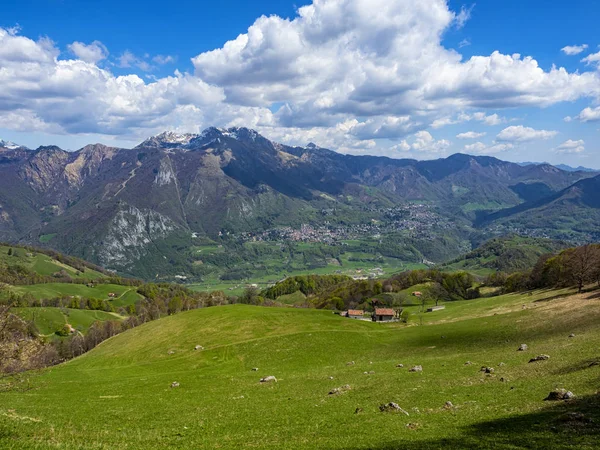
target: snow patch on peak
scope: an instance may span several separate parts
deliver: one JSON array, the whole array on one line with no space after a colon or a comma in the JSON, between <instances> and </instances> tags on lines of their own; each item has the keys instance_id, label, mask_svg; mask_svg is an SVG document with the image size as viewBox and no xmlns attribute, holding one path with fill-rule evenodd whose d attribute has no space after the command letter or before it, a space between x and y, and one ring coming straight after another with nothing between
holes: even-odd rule
<instances>
[{"instance_id":1,"label":"snow patch on peak","mask_svg":"<svg viewBox=\"0 0 600 450\"><path fill-rule=\"evenodd\" d=\"M262 137L259 133L252 129L249 129L245 127L232 127L227 130L227 135L237 140L246 140L248 139L255 142L258 138Z\"/></svg>"},{"instance_id":2,"label":"snow patch on peak","mask_svg":"<svg viewBox=\"0 0 600 450\"><path fill-rule=\"evenodd\" d=\"M184 147L189 144L191 140L198 137L198 135L189 133L181 134L176 133L171 131L165 131L165 132L147 139L137 147L160 147L173 148Z\"/></svg>"},{"instance_id":3,"label":"snow patch on peak","mask_svg":"<svg viewBox=\"0 0 600 450\"><path fill-rule=\"evenodd\" d=\"M13 142L9 141L5 141L1 139L0 140L0 148L5 148L11 150L13 150L21 147L21 146Z\"/></svg>"}]
</instances>

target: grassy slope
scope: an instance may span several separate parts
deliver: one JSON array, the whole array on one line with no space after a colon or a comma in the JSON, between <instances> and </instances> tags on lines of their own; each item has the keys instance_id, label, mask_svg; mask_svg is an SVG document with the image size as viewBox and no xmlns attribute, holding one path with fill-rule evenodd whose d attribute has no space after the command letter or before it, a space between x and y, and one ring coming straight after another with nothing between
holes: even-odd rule
<instances>
[{"instance_id":1,"label":"grassy slope","mask_svg":"<svg viewBox=\"0 0 600 450\"><path fill-rule=\"evenodd\" d=\"M594 448L599 434L597 395L600 367L588 367L590 361L600 357L599 301L597 294L561 298L566 292L549 291L450 304L426 322L443 322L419 326L385 325L348 320L326 311L260 308L240 305L192 311L156 321L114 337L86 355L33 378L33 391L0 393L0 448L241 448L465 448ZM555 387L566 387L577 394L579 401L550 405L542 399ZM565 411L578 410L596 419L593 424L556 421ZM396 401L411 415L379 413L380 403ZM329 390L350 383L352 390L340 396L328 396ZM551 360L528 365L530 357L543 353L551 355ZM279 384L259 385L259 376L276 375ZM496 374L485 377L478 369L483 365L495 366ZM422 364L423 373L408 373L408 366ZM528 343L530 352L516 352L520 343ZM456 408L444 410L445 401L452 401ZM177 390L168 387L175 380L182 384ZM192 350L199 343L206 351ZM406 366L401 369L395 367L400 361Z\"/></svg>"},{"instance_id":2,"label":"grassy slope","mask_svg":"<svg viewBox=\"0 0 600 450\"><path fill-rule=\"evenodd\" d=\"M49 283L45 284L18 286L8 286L9 290L19 294L29 293L38 299L47 299L66 295L68 296L94 298L111 301L115 308L135 304L141 297L134 288L110 284L100 284L93 288L87 286L83 284L61 283ZM69 323L79 331L86 332L95 321L118 320L120 316L100 311L79 310L67 309L67 315L58 308L19 308L14 311L25 320L33 320L36 326L42 335L51 335L62 327L65 323ZM8 251L10 247L0 246L0 263L5 263L9 265L21 265L36 273L43 275L51 275L62 270L66 271L72 278L89 280L102 278L106 276L90 269L82 273L71 267L61 263L44 254L38 253L32 253L30 257L27 250L20 248L12 247L13 255L9 256ZM113 299L108 296L109 293L114 293L118 296Z\"/></svg>"},{"instance_id":3,"label":"grassy slope","mask_svg":"<svg viewBox=\"0 0 600 450\"><path fill-rule=\"evenodd\" d=\"M553 253L565 248L566 244L562 242L547 239L526 237L515 235L511 235L489 240L476 249L457 259L446 264L441 265L440 269L447 271L466 271L483 276L499 271L512 272L532 268L542 254Z\"/></svg>"},{"instance_id":4,"label":"grassy slope","mask_svg":"<svg viewBox=\"0 0 600 450\"><path fill-rule=\"evenodd\" d=\"M60 283L52 283L39 285L21 286L14 286L9 289L20 294L30 293L36 298L40 299L47 298L52 298L64 295L109 300L115 309L135 303L142 298L137 292L135 288L109 284L100 284L93 288L78 284ZM50 335L61 329L65 323L69 323L84 334L95 321L119 320L123 318L117 314L108 313L101 311L67 309L68 315L63 314L60 308L45 307L41 308L16 308L15 311L18 315L26 320L32 320L42 335ZM113 299L107 295L114 292L118 297Z\"/></svg>"},{"instance_id":5,"label":"grassy slope","mask_svg":"<svg viewBox=\"0 0 600 450\"><path fill-rule=\"evenodd\" d=\"M65 308L65 309L49 307L43 308L14 308L13 312L28 321L32 320L41 334L47 336L52 335L63 327L67 323L80 332L85 333L95 321L120 320L124 318L115 313L110 313L102 311L96 311L72 309Z\"/></svg>"},{"instance_id":6,"label":"grassy slope","mask_svg":"<svg viewBox=\"0 0 600 450\"><path fill-rule=\"evenodd\" d=\"M26 255L30 252L22 248L13 248L13 255L9 256L8 252L11 247L4 246L0 246L0 263L5 263L12 266L18 264L23 266L41 275L45 275L50 276L62 270L68 273L72 278L79 279L96 279L106 277L99 272L89 269L82 273L72 267L55 260L48 256L41 253L32 253L30 257Z\"/></svg>"},{"instance_id":7,"label":"grassy slope","mask_svg":"<svg viewBox=\"0 0 600 450\"><path fill-rule=\"evenodd\" d=\"M92 288L85 285L65 283L50 283L25 286L15 286L10 289L20 294L29 293L38 299L59 297L65 295L78 297L95 298L105 300L111 300L116 307L124 306L133 304L141 298L135 288L124 286L109 284L99 284ZM113 293L118 296L112 300L108 293Z\"/></svg>"}]
</instances>

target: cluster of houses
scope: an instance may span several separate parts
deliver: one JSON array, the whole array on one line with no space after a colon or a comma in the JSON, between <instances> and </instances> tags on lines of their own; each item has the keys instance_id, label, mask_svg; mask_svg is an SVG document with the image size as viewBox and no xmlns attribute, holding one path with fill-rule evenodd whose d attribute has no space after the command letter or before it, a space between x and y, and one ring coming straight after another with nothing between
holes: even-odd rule
<instances>
[{"instance_id":1,"label":"cluster of houses","mask_svg":"<svg viewBox=\"0 0 600 450\"><path fill-rule=\"evenodd\" d=\"M373 312L370 315L370 320L377 322L390 322L399 320L399 312L398 312L391 308L375 308ZM369 314L362 310L349 310L341 313L342 317L347 317L352 319L365 320L369 320Z\"/></svg>"}]
</instances>

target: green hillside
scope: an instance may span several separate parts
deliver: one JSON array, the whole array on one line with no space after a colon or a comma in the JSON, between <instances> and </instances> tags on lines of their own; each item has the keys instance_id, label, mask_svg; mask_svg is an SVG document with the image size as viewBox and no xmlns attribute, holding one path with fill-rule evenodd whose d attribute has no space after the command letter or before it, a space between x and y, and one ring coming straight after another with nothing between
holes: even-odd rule
<instances>
[{"instance_id":1,"label":"green hillside","mask_svg":"<svg viewBox=\"0 0 600 450\"><path fill-rule=\"evenodd\" d=\"M78 279L96 279L105 277L105 275L96 270L86 267L81 266L84 270L80 270L72 266L67 263L61 262L49 255L32 249L4 245L0 245L0 268L3 266L13 266L18 265L38 274L45 276L51 276L62 271L71 278ZM67 257L67 261L75 259Z\"/></svg>"},{"instance_id":2,"label":"green hillside","mask_svg":"<svg viewBox=\"0 0 600 450\"><path fill-rule=\"evenodd\" d=\"M59 298L78 300L83 299L93 299L103 301L114 311L134 304L143 298L137 291L136 287L108 284L107 275L93 268L87 263L78 259L44 250L14 246L0 246L0 270L4 270L1 281L10 281L18 284L0 283L0 303L9 301L21 307L11 310L18 316L33 323L38 332L44 336L52 336L67 324L79 332L86 333L93 323L107 321L122 320L123 316L115 313L97 310L49 307L23 307L28 304L18 300L22 298L44 301Z\"/></svg>"},{"instance_id":3,"label":"green hillside","mask_svg":"<svg viewBox=\"0 0 600 450\"><path fill-rule=\"evenodd\" d=\"M346 319L326 311L285 308L266 308L238 305L200 309L157 320L115 336L87 354L37 375L30 374L27 384L32 389L0 392L0 447L9 449L38 448L90 449L95 448L254 448L425 449L448 448L475 449L539 449L596 448L600 431L598 384L600 366L589 366L600 358L600 304L597 291L573 296L571 291L545 291L446 304L446 310L424 315L423 326L387 325ZM566 388L577 395L574 401L545 403L544 398L555 388ZM408 414L380 412L379 405L395 401ZM544 353L551 359L528 364L530 358ZM278 383L259 383L260 377L277 376ZM407 369L421 364L423 372L413 374ZM482 365L495 368L491 375L480 371ZM530 346L527 352L516 351L523 342ZM350 385L331 395L333 389Z\"/></svg>"},{"instance_id":4,"label":"green hillside","mask_svg":"<svg viewBox=\"0 0 600 450\"><path fill-rule=\"evenodd\" d=\"M100 311L84 310L65 308L42 307L44 308L14 308L12 312L26 320L34 323L39 333L44 336L49 336L62 329L65 324L69 324L77 331L84 333L97 321L109 321L120 320L124 319L119 314Z\"/></svg>"},{"instance_id":5,"label":"green hillside","mask_svg":"<svg viewBox=\"0 0 600 450\"><path fill-rule=\"evenodd\" d=\"M80 284L58 283L47 283L43 284L22 286L14 286L9 289L19 294L30 294L37 299L51 298L65 296L69 296L95 298L109 301L116 308L133 304L142 298L137 292L136 287L123 286L112 284L99 284L92 287ZM116 297L110 297L111 292Z\"/></svg>"},{"instance_id":6,"label":"green hillside","mask_svg":"<svg viewBox=\"0 0 600 450\"><path fill-rule=\"evenodd\" d=\"M569 246L566 242L548 239L525 237L517 235L510 235L502 237L491 239L469 253L441 266L441 270L454 271L467 271L483 275L498 271L509 273L530 268L534 266L540 256L544 254L557 252Z\"/></svg>"}]
</instances>

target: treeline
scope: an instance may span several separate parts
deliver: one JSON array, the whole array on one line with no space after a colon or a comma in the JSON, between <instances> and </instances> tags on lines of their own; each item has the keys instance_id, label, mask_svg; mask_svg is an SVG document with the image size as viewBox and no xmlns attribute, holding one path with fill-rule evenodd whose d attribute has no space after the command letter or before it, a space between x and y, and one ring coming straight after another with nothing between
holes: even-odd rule
<instances>
[{"instance_id":1,"label":"treeline","mask_svg":"<svg viewBox=\"0 0 600 450\"><path fill-rule=\"evenodd\" d=\"M600 244L589 244L580 247L567 249L555 255L550 254L542 255L532 269L511 274L500 272L495 273L487 277L485 281L486 285L500 287L503 292L513 292L544 288L576 287L580 293L587 284L596 283L600 286Z\"/></svg>"},{"instance_id":2,"label":"treeline","mask_svg":"<svg viewBox=\"0 0 600 450\"><path fill-rule=\"evenodd\" d=\"M307 297L305 306L327 309L344 309L360 307L371 310L375 305L384 306L398 306L398 293L413 286L427 283L428 287L423 292L423 298L433 302L480 298L480 291L476 280L471 274L464 272L446 273L435 270L415 270L401 273L385 280L354 280L348 276L338 275L308 275L291 277L259 293L247 290L239 301L254 304L260 304L261 298L275 300L279 297L300 291Z\"/></svg>"},{"instance_id":3,"label":"treeline","mask_svg":"<svg viewBox=\"0 0 600 450\"><path fill-rule=\"evenodd\" d=\"M363 280L357 281L353 280L339 284L333 289L319 293L318 298L314 303L317 307L343 309L360 307L368 310L376 306L399 306L406 300L397 294L413 286L424 284L429 285L421 293L421 301L434 302L473 299L480 297L480 289L474 277L466 272L447 273L436 270L414 270L404 272L385 280Z\"/></svg>"},{"instance_id":4,"label":"treeline","mask_svg":"<svg viewBox=\"0 0 600 450\"><path fill-rule=\"evenodd\" d=\"M274 300L283 295L293 294L298 291L302 292L304 295L309 296L345 282L353 280L349 277L344 275L301 275L287 278L262 292L261 296Z\"/></svg>"},{"instance_id":5,"label":"treeline","mask_svg":"<svg viewBox=\"0 0 600 450\"><path fill-rule=\"evenodd\" d=\"M115 308L109 301L95 298L81 297L75 297L66 295L50 298L35 298L32 294L28 293L21 295L9 291L5 294L5 298L0 299L0 303L6 305L11 305L14 307L54 307L85 310L93 310L109 312L115 312Z\"/></svg>"}]
</instances>

